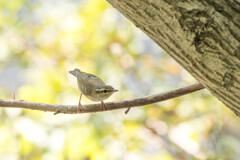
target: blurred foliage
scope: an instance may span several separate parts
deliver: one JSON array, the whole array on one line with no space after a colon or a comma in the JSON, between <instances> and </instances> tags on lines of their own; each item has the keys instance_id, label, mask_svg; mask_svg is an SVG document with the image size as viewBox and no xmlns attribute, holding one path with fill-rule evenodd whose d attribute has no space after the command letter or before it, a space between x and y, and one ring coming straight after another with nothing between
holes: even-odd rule
<instances>
[{"instance_id":1,"label":"blurred foliage","mask_svg":"<svg viewBox=\"0 0 240 160\"><path fill-rule=\"evenodd\" d=\"M16 98L37 102L65 104L78 104L79 93L75 78L67 72L75 68L97 75L120 91L106 101L129 99L165 91L189 84L196 81L170 57L165 53L151 40L133 25L124 17L103 0L54 0L50 1L28 0L0 0L0 99L10 99L12 93L16 92ZM19 109L0 109L0 160L28 159L32 160L67 159L72 160L107 159L142 160L140 159L155 160L162 159L166 160L193 159L215 160L220 159L236 160L240 159L240 120L234 114L207 91L202 91L164 102L131 109L126 116L124 110L80 115L55 115L38 111ZM92 103L84 97L82 103Z\"/></svg>"}]
</instances>

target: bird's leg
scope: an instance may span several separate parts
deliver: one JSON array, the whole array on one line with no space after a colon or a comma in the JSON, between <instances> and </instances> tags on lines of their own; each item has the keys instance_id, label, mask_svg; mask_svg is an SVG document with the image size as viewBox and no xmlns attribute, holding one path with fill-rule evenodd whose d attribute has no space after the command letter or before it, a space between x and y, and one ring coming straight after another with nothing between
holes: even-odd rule
<instances>
[{"instance_id":1,"label":"bird's leg","mask_svg":"<svg viewBox=\"0 0 240 160\"><path fill-rule=\"evenodd\" d=\"M81 106L81 102L82 92L80 95L79 104L78 102L77 114L80 110L81 113L82 104Z\"/></svg>"},{"instance_id":2,"label":"bird's leg","mask_svg":"<svg viewBox=\"0 0 240 160\"><path fill-rule=\"evenodd\" d=\"M12 95L12 99L15 100L15 92L13 92Z\"/></svg>"},{"instance_id":3,"label":"bird's leg","mask_svg":"<svg viewBox=\"0 0 240 160\"><path fill-rule=\"evenodd\" d=\"M103 101L101 101L102 108L105 112L106 108L105 105Z\"/></svg>"}]
</instances>

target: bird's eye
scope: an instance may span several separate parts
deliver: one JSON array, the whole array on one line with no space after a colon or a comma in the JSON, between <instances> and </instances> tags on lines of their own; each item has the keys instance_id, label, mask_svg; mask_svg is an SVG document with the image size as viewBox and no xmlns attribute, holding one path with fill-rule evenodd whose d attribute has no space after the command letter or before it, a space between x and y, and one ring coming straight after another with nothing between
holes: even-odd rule
<instances>
[{"instance_id":1,"label":"bird's eye","mask_svg":"<svg viewBox=\"0 0 240 160\"><path fill-rule=\"evenodd\" d=\"M105 93L108 91L104 90L104 94Z\"/></svg>"}]
</instances>

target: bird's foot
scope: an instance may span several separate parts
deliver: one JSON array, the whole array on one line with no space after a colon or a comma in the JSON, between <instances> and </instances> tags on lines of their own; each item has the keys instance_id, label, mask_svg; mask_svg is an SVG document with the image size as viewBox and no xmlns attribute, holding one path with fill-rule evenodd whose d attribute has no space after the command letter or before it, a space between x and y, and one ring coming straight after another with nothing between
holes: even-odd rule
<instances>
[{"instance_id":1,"label":"bird's foot","mask_svg":"<svg viewBox=\"0 0 240 160\"><path fill-rule=\"evenodd\" d=\"M106 109L106 107L103 101L101 101L102 109L103 110L105 111Z\"/></svg>"},{"instance_id":2,"label":"bird's foot","mask_svg":"<svg viewBox=\"0 0 240 160\"><path fill-rule=\"evenodd\" d=\"M82 109L82 107L81 103L78 104L77 113L81 113Z\"/></svg>"}]
</instances>

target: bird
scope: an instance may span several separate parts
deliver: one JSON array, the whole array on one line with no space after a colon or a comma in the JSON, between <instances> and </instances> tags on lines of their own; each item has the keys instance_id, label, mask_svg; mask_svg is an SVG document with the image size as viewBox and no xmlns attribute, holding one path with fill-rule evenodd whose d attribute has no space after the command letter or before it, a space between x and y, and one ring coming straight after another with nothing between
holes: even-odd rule
<instances>
[{"instance_id":1,"label":"bird","mask_svg":"<svg viewBox=\"0 0 240 160\"><path fill-rule=\"evenodd\" d=\"M98 77L92 74L83 72L76 68L73 70L68 72L77 78L77 81L78 87L81 93L80 95L77 112L81 111L82 108L81 101L82 94L86 96L89 100L94 101L94 102L101 101L101 106L103 110L107 110L103 101L104 100L110 97L113 93L118 91L118 90L113 88L111 85L107 85Z\"/></svg>"}]
</instances>

